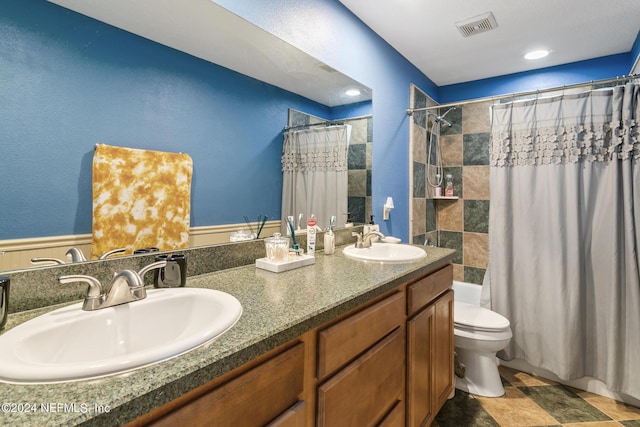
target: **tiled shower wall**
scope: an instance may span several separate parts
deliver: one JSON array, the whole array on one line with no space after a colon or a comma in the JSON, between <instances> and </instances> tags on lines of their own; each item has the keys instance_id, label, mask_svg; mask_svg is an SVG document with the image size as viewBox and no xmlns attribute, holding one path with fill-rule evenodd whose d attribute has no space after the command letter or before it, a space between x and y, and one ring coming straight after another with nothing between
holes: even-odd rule
<instances>
[{"instance_id":1,"label":"tiled shower wall","mask_svg":"<svg viewBox=\"0 0 640 427\"><path fill-rule=\"evenodd\" d=\"M372 210L371 184L372 180L372 116L361 117L341 120L345 123L352 126L351 138L349 143L348 162L348 209L351 214L351 218L354 223L368 223ZM294 126L324 122L327 120L294 110L289 110L289 126ZM346 213L340 213L337 219L337 225L342 226L346 219Z\"/></svg>"},{"instance_id":2,"label":"tiled shower wall","mask_svg":"<svg viewBox=\"0 0 640 427\"><path fill-rule=\"evenodd\" d=\"M414 113L411 123L412 183L413 190L412 207L412 243L423 244L427 238L430 244L458 250L454 260L454 279L474 283L481 284L488 264L488 249L489 187L489 164L490 100L489 102L461 104L447 114L445 119L451 123L451 127L441 126L439 136L443 162L443 174L452 174L454 183L454 196L459 196L457 200L434 199L434 192L426 181L427 173L435 174L435 169L427 164L427 139L431 130L427 128L426 113ZM416 87L412 87L412 96L414 109L437 104ZM449 108L431 110L440 115L445 113Z\"/></svg>"}]
</instances>

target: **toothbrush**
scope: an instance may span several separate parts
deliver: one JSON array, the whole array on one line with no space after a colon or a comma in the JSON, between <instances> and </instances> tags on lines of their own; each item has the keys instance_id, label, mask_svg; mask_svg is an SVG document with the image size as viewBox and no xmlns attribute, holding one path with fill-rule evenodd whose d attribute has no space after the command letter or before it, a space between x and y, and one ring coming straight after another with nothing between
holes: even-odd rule
<instances>
[{"instance_id":1,"label":"toothbrush","mask_svg":"<svg viewBox=\"0 0 640 427\"><path fill-rule=\"evenodd\" d=\"M288 216L287 221L288 225L291 235L293 243L293 248L297 255L299 255L299 246L296 241L295 235L294 224L294 217L292 216Z\"/></svg>"},{"instance_id":2,"label":"toothbrush","mask_svg":"<svg viewBox=\"0 0 640 427\"><path fill-rule=\"evenodd\" d=\"M247 224L249 228L251 234L256 238L257 238L256 234L255 234L252 226L250 222L249 221L248 217L245 215L244 217L245 221Z\"/></svg>"},{"instance_id":3,"label":"toothbrush","mask_svg":"<svg viewBox=\"0 0 640 427\"><path fill-rule=\"evenodd\" d=\"M258 223L260 223L259 227L258 225L257 237L258 239L264 226L268 217L265 214L261 221L262 214L258 216Z\"/></svg>"}]
</instances>

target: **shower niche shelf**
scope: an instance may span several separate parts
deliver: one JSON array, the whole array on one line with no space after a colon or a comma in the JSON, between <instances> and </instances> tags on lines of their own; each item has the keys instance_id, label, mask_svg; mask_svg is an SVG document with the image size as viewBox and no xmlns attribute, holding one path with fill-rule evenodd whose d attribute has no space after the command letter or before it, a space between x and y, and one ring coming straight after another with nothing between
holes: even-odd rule
<instances>
[{"instance_id":1,"label":"shower niche shelf","mask_svg":"<svg viewBox=\"0 0 640 427\"><path fill-rule=\"evenodd\" d=\"M457 196L437 196L432 198L435 200L457 200L460 198Z\"/></svg>"}]
</instances>

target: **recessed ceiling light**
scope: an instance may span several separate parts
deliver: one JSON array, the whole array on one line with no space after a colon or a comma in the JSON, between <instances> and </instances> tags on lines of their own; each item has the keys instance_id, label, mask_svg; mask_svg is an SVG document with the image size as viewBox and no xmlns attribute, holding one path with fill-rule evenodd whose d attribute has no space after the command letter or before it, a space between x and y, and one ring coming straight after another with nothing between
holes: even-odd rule
<instances>
[{"instance_id":1,"label":"recessed ceiling light","mask_svg":"<svg viewBox=\"0 0 640 427\"><path fill-rule=\"evenodd\" d=\"M524 57L525 59L530 60L540 59L545 57L549 54L549 50L536 50L534 51L528 52Z\"/></svg>"},{"instance_id":2,"label":"recessed ceiling light","mask_svg":"<svg viewBox=\"0 0 640 427\"><path fill-rule=\"evenodd\" d=\"M348 96L354 97L360 95L360 90L358 89L352 88L354 89L349 89L345 91L345 94Z\"/></svg>"}]
</instances>

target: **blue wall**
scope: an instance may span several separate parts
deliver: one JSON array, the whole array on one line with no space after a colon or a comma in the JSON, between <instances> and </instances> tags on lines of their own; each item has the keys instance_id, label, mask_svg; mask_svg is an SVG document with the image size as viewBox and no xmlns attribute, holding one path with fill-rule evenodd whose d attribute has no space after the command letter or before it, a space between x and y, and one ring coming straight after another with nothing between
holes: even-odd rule
<instances>
[{"instance_id":1,"label":"blue wall","mask_svg":"<svg viewBox=\"0 0 640 427\"><path fill-rule=\"evenodd\" d=\"M639 31L631 50L631 60L630 69L635 65L636 61L640 61L640 31Z\"/></svg>"},{"instance_id":2,"label":"blue wall","mask_svg":"<svg viewBox=\"0 0 640 427\"><path fill-rule=\"evenodd\" d=\"M0 239L91 233L91 163L95 143L189 153L194 160L191 226L244 222L243 215L254 218L260 213L279 219L282 180L280 160L283 127L287 124L288 107L323 117L331 115L328 108L304 98L112 27L42 0L5 0L0 7L0 201Z\"/></svg>"},{"instance_id":3,"label":"blue wall","mask_svg":"<svg viewBox=\"0 0 640 427\"><path fill-rule=\"evenodd\" d=\"M595 80L604 79L620 76L628 75L631 68L631 53L625 53L541 69L457 84L438 87L438 99L440 103L446 103L485 97L552 88Z\"/></svg>"},{"instance_id":4,"label":"blue wall","mask_svg":"<svg viewBox=\"0 0 640 427\"><path fill-rule=\"evenodd\" d=\"M243 215L265 214L273 218L279 217L281 184L280 155L282 128L286 123L288 107L326 118L342 115L306 99L109 26L41 0L4 0L0 9L0 201L0 239L87 233L91 231L91 159L95 142L126 146L189 153L194 160L192 226L242 222ZM498 93L536 89L541 80L548 83L567 72L571 79L594 80L628 73L631 54L597 59L562 69L526 73L439 88L336 0L217 0L219 4L373 89L373 213L382 225L382 231L407 241L409 224L409 120L407 114L411 82L440 102L483 97ZM383 200L392 195L396 206L389 221L381 221ZM617 70L625 60L628 67L622 72Z\"/></svg>"},{"instance_id":5,"label":"blue wall","mask_svg":"<svg viewBox=\"0 0 640 427\"><path fill-rule=\"evenodd\" d=\"M373 204L372 211L383 233L397 236L407 243L409 234L409 121L406 110L409 106L410 83L414 83L433 97L437 97L437 86L340 3L336 0L267 0L258 2L254 0L215 0L222 6L369 87L373 89L373 177L372 188ZM382 206L388 195L393 197L395 206L389 221L382 221Z\"/></svg>"}]
</instances>

